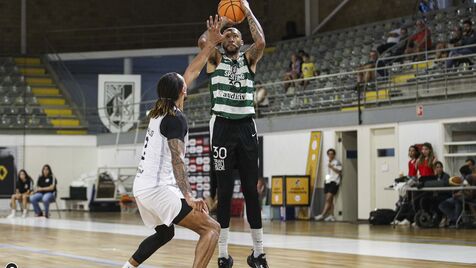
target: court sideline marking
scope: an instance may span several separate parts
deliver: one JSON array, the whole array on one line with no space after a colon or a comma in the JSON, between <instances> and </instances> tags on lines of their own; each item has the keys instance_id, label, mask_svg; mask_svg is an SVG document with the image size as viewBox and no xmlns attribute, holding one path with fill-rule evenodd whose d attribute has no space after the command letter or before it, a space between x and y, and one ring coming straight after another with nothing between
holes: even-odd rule
<instances>
[{"instance_id":1,"label":"court sideline marking","mask_svg":"<svg viewBox=\"0 0 476 268\"><path fill-rule=\"evenodd\" d=\"M475 247L469 246L445 245L437 244L382 241L355 239L335 238L311 236L304 236L269 234L265 234L263 239L265 243L265 247L271 248L275 248L325 252L385 257L461 263L470 264L476 264L476 256L474 253ZM155 232L142 225L135 225L104 223L85 221L66 220L38 218L26 218L4 219L0 219L0 224L6 224L45 228L91 232L97 232L130 235L146 237ZM229 232L229 243L235 245L252 247L252 245L249 233L239 232ZM174 239L194 241L198 240L198 235L189 230L182 228L176 228Z\"/></svg>"}]
</instances>

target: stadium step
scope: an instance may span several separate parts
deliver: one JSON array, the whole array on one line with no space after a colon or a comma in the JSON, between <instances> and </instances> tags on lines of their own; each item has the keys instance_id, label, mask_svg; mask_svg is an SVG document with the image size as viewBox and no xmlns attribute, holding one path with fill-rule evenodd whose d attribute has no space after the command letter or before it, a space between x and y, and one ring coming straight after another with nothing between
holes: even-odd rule
<instances>
[{"instance_id":1,"label":"stadium step","mask_svg":"<svg viewBox=\"0 0 476 268\"><path fill-rule=\"evenodd\" d=\"M65 99L61 98L38 98L38 103L43 106L54 105L65 105L66 103Z\"/></svg>"},{"instance_id":2,"label":"stadium step","mask_svg":"<svg viewBox=\"0 0 476 268\"><path fill-rule=\"evenodd\" d=\"M80 126L80 121L77 119L51 119L50 121L53 126L56 127L76 127Z\"/></svg>"},{"instance_id":3,"label":"stadium step","mask_svg":"<svg viewBox=\"0 0 476 268\"><path fill-rule=\"evenodd\" d=\"M344 112L353 112L358 111L358 106L350 106L352 107L347 107L341 108L341 111ZM365 107L361 106L361 110L364 110L364 108Z\"/></svg>"},{"instance_id":4,"label":"stadium step","mask_svg":"<svg viewBox=\"0 0 476 268\"><path fill-rule=\"evenodd\" d=\"M20 74L28 76L29 75L44 75L46 74L46 70L45 68L33 67L21 67L20 66L19 71Z\"/></svg>"},{"instance_id":5,"label":"stadium step","mask_svg":"<svg viewBox=\"0 0 476 268\"><path fill-rule=\"evenodd\" d=\"M32 89L32 93L38 97L43 96L60 96L60 91L58 88L52 87L35 87L33 88Z\"/></svg>"},{"instance_id":6,"label":"stadium step","mask_svg":"<svg viewBox=\"0 0 476 268\"><path fill-rule=\"evenodd\" d=\"M31 86L42 85L52 85L54 84L53 79L48 76L36 77L28 77L27 75L26 80L27 84Z\"/></svg>"},{"instance_id":7,"label":"stadium step","mask_svg":"<svg viewBox=\"0 0 476 268\"><path fill-rule=\"evenodd\" d=\"M41 63L41 59L37 57L16 57L15 59L15 63L20 66L23 65L40 65Z\"/></svg>"},{"instance_id":8,"label":"stadium step","mask_svg":"<svg viewBox=\"0 0 476 268\"><path fill-rule=\"evenodd\" d=\"M88 135L87 130L58 130L57 129L56 134L61 135Z\"/></svg>"},{"instance_id":9,"label":"stadium step","mask_svg":"<svg viewBox=\"0 0 476 268\"><path fill-rule=\"evenodd\" d=\"M365 101L369 101L384 100L388 100L389 98L389 90L385 89L381 89L383 90L373 91L367 91L365 94Z\"/></svg>"},{"instance_id":10,"label":"stadium step","mask_svg":"<svg viewBox=\"0 0 476 268\"><path fill-rule=\"evenodd\" d=\"M401 75L397 75L392 77L392 82L396 84L405 83L409 80L415 78L415 74L403 74Z\"/></svg>"},{"instance_id":11,"label":"stadium step","mask_svg":"<svg viewBox=\"0 0 476 268\"><path fill-rule=\"evenodd\" d=\"M49 117L56 117L54 116L61 117L68 117L73 116L73 114L72 109L54 109L46 108L43 110L45 114Z\"/></svg>"}]
</instances>

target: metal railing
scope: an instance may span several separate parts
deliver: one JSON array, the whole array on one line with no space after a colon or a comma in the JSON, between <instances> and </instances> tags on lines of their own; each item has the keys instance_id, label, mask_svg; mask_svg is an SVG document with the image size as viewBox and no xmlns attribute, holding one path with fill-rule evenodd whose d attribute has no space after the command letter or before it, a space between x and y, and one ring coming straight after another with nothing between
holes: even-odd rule
<instances>
[{"instance_id":1,"label":"metal railing","mask_svg":"<svg viewBox=\"0 0 476 268\"><path fill-rule=\"evenodd\" d=\"M421 102L425 99L432 100L438 99L461 98L469 96L476 97L476 72L468 64L448 69L444 63L449 59L454 60L476 57L476 54L448 58L411 62L357 71L345 72L289 81L283 81L263 84L258 86L265 88L268 94L269 105L265 107L257 106L257 118L277 116L288 114L296 114L338 111L349 109L354 112L360 100L362 107L370 108L386 105L404 104ZM189 127L195 127L206 126L210 117L210 99L209 92L190 95L185 105L184 111L188 117ZM89 123L87 130L91 133L101 133L108 132L108 124L115 124L115 122L103 123L99 121L99 110L107 107L84 107L84 117ZM154 106L155 100L124 104L130 106L138 105L140 114L132 114L132 126L122 131L136 131L141 128L146 128L148 121L145 113ZM386 75L375 80L361 85L361 93L359 94L355 77L360 73L384 71ZM291 82L295 84L295 91L284 92L285 84ZM22 124L15 124L17 127L2 125L1 130L23 128ZM43 131L59 128L49 125L37 128ZM48 118L43 114L35 114L37 118ZM8 117L16 119L19 115L13 114ZM26 121L33 115L26 115ZM115 107L120 110L125 107ZM304 89L303 83L307 84Z\"/></svg>"}]
</instances>

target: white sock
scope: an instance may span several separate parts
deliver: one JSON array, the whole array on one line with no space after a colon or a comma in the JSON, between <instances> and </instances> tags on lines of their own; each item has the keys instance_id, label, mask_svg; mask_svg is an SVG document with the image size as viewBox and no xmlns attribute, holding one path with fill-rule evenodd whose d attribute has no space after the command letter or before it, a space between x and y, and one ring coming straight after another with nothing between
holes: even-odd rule
<instances>
[{"instance_id":1,"label":"white sock","mask_svg":"<svg viewBox=\"0 0 476 268\"><path fill-rule=\"evenodd\" d=\"M264 254L263 241L263 229L261 228L259 229L251 229L251 234L253 242L253 248L254 256L255 258L262 254Z\"/></svg>"},{"instance_id":2,"label":"white sock","mask_svg":"<svg viewBox=\"0 0 476 268\"><path fill-rule=\"evenodd\" d=\"M129 262L126 262L122 268L136 268L138 267L134 266L128 261Z\"/></svg>"},{"instance_id":3,"label":"white sock","mask_svg":"<svg viewBox=\"0 0 476 268\"><path fill-rule=\"evenodd\" d=\"M218 243L219 254L219 258L227 258L229 257L228 250L228 240L229 228L222 228L220 232Z\"/></svg>"}]
</instances>

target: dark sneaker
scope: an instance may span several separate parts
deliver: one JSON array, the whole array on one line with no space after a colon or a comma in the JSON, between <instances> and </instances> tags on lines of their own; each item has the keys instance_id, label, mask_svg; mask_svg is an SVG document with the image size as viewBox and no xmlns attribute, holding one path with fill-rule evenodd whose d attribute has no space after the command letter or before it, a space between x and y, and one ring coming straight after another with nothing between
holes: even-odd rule
<instances>
[{"instance_id":1,"label":"dark sneaker","mask_svg":"<svg viewBox=\"0 0 476 268\"><path fill-rule=\"evenodd\" d=\"M233 267L233 259L229 254L228 258L224 258L224 257L218 259L218 267L221 268L229 268Z\"/></svg>"},{"instance_id":2,"label":"dark sneaker","mask_svg":"<svg viewBox=\"0 0 476 268\"><path fill-rule=\"evenodd\" d=\"M254 256L253 250L251 254L247 259L247 262L250 267L257 268L269 268L267 262L265 254L260 254L256 259Z\"/></svg>"}]
</instances>

